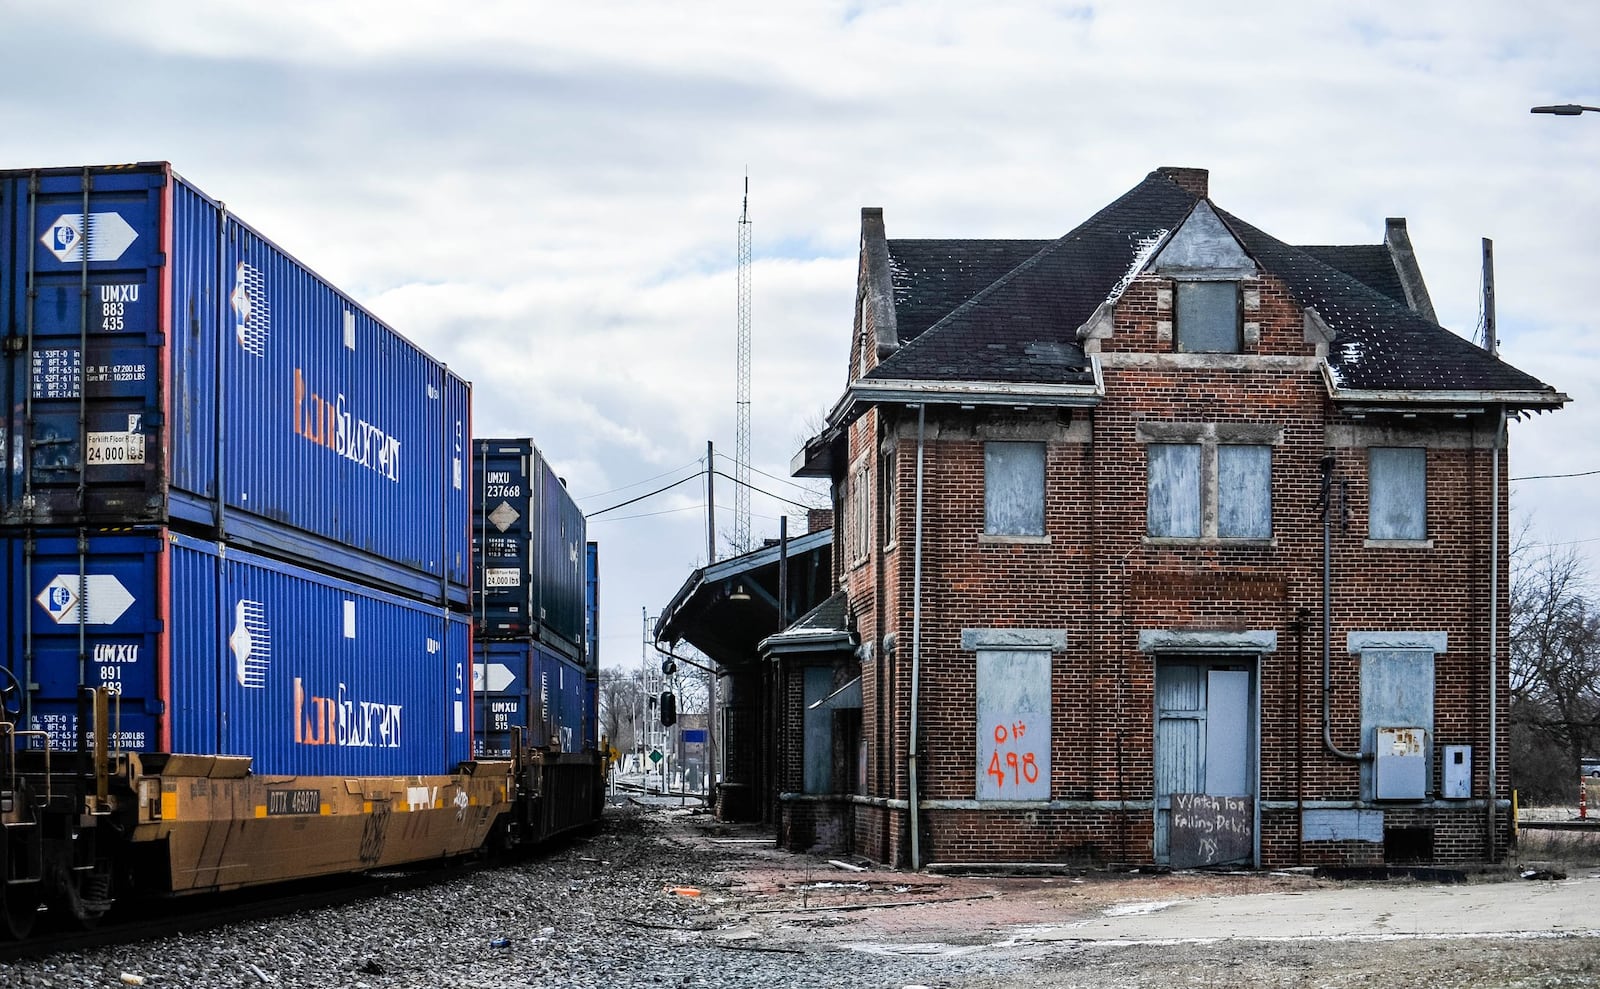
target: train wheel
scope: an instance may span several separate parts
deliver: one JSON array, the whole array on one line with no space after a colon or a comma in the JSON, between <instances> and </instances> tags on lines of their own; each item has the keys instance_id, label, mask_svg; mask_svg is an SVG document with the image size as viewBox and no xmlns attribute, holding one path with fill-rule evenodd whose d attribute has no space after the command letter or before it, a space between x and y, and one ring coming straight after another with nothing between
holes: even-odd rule
<instances>
[{"instance_id":1,"label":"train wheel","mask_svg":"<svg viewBox=\"0 0 1600 989\"><path fill-rule=\"evenodd\" d=\"M95 870L81 874L76 874L63 883L55 904L67 921L80 929L89 930L97 926L112 904L112 874L106 863L97 863Z\"/></svg>"},{"instance_id":2,"label":"train wheel","mask_svg":"<svg viewBox=\"0 0 1600 989\"><path fill-rule=\"evenodd\" d=\"M24 940L31 934L38 916L40 901L35 884L0 885L0 937L11 940Z\"/></svg>"}]
</instances>

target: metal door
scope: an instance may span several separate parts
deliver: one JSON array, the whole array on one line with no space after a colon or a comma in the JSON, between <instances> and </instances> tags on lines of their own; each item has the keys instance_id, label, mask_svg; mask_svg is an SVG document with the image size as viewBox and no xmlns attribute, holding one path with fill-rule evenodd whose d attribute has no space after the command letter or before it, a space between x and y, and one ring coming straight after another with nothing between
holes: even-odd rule
<instances>
[{"instance_id":1,"label":"metal door","mask_svg":"<svg viewBox=\"0 0 1600 989\"><path fill-rule=\"evenodd\" d=\"M1159 663L1156 676L1155 859L1182 867L1246 860L1253 858L1256 732L1253 664L1184 657Z\"/></svg>"}]
</instances>

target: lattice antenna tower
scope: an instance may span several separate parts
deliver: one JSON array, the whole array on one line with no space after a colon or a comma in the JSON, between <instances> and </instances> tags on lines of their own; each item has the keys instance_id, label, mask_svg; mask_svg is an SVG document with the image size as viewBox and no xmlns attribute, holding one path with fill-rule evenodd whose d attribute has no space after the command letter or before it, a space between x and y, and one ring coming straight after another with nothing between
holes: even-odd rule
<instances>
[{"instance_id":1,"label":"lattice antenna tower","mask_svg":"<svg viewBox=\"0 0 1600 989\"><path fill-rule=\"evenodd\" d=\"M738 319L736 413L736 466L734 544L735 553L743 554L751 549L750 471L751 467L751 225L748 214L748 175L746 175L742 213L738 223L738 286L737 315Z\"/></svg>"}]
</instances>

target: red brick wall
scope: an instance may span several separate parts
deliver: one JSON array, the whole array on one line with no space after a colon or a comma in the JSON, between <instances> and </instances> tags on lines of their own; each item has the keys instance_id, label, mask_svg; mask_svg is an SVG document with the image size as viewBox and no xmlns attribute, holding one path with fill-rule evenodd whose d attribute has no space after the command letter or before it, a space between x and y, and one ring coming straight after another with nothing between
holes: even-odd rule
<instances>
[{"instance_id":1,"label":"red brick wall","mask_svg":"<svg viewBox=\"0 0 1600 989\"><path fill-rule=\"evenodd\" d=\"M1488 518L1493 483L1501 484L1499 700L1502 754L1507 706L1506 471L1491 479L1492 418L1388 420L1381 423L1428 443L1428 549L1366 547L1366 448L1328 444L1344 431L1377 427L1333 409L1299 310L1283 285L1269 276L1250 282L1261 303L1244 318L1261 326L1256 362L1134 357L1172 354L1156 325L1172 317L1157 296L1172 283L1148 275L1134 281L1117 306L1114 336L1100 342L1108 396L1097 409L1072 414L930 407L924 454L919 793L923 801L971 801L976 777L975 653L960 646L963 628L1065 629L1068 648L1054 654L1050 794L1055 802L1144 801L1142 809L926 810L922 840L925 862L1091 857L1148 862L1152 848L1154 658L1138 650L1141 629L1272 630L1278 647L1260 658L1260 788L1265 802L1348 801L1361 797L1358 765L1325 753L1322 741L1320 460L1329 452L1349 486L1348 528L1333 527L1332 737L1345 750L1360 745L1359 657L1346 652L1347 635L1357 631L1444 631L1449 649L1436 658L1434 766L1443 743L1474 746L1474 797L1488 788ZM870 411L850 427L850 484L862 463L870 463L872 518L881 526L878 452L892 445L897 462L896 532L873 532L866 560L835 553L863 641L863 731L868 741L866 793L898 802L893 809L865 808L854 818L855 851L894 862L907 861L906 815L912 668L917 413L901 407ZM1136 432L1140 422L1273 424L1283 429L1272 463L1273 544L1152 545L1145 540L1146 454ZM1046 545L983 540L984 437L1046 436ZM1301 846L1294 810L1265 809L1262 828L1263 857L1269 866L1305 861L1381 862L1383 846L1355 841ZM1389 808L1385 819L1435 829L1435 858L1453 862L1497 855L1484 841L1483 810ZM1502 756L1495 792L1505 794L1509 770Z\"/></svg>"}]
</instances>

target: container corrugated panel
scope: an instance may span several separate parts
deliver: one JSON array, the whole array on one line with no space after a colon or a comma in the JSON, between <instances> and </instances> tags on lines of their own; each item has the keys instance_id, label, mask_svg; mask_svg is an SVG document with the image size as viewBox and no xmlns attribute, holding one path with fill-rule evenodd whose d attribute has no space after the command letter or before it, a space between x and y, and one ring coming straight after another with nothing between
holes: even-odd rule
<instances>
[{"instance_id":1,"label":"container corrugated panel","mask_svg":"<svg viewBox=\"0 0 1600 989\"><path fill-rule=\"evenodd\" d=\"M598 676L600 658L599 645L599 579L598 546L596 542L589 541L586 548L586 668L591 676Z\"/></svg>"},{"instance_id":2,"label":"container corrugated panel","mask_svg":"<svg viewBox=\"0 0 1600 989\"><path fill-rule=\"evenodd\" d=\"M480 636L498 638L527 638L535 634L538 617L534 533L538 523L538 470L541 457L531 441L524 439L474 439L474 514L472 534L478 568L474 583L474 611Z\"/></svg>"},{"instance_id":3,"label":"container corrugated panel","mask_svg":"<svg viewBox=\"0 0 1600 989\"><path fill-rule=\"evenodd\" d=\"M551 637L550 643L571 655L581 655L585 639L586 531L584 516L562 481L547 464L541 463L539 520L537 560L541 623Z\"/></svg>"},{"instance_id":4,"label":"container corrugated panel","mask_svg":"<svg viewBox=\"0 0 1600 989\"><path fill-rule=\"evenodd\" d=\"M475 754L483 758L508 758L512 755L514 730L523 729L527 745L542 747L548 743L547 730L539 696L532 688L536 682L533 664L534 646L526 640L476 640L474 644L473 697L478 732L475 742Z\"/></svg>"},{"instance_id":5,"label":"container corrugated panel","mask_svg":"<svg viewBox=\"0 0 1600 989\"><path fill-rule=\"evenodd\" d=\"M470 453L469 397L466 383L160 163L126 168L0 172L0 314L9 403L5 483L0 519L9 524L175 525L390 585L408 594L467 604ZM89 413L84 437L78 435L79 402Z\"/></svg>"},{"instance_id":6,"label":"container corrugated panel","mask_svg":"<svg viewBox=\"0 0 1600 989\"><path fill-rule=\"evenodd\" d=\"M582 666L539 646L535 657L539 694L546 717L546 727L552 745L558 745L563 752L590 751L596 747L596 740L590 736L594 703L595 682L587 676Z\"/></svg>"},{"instance_id":7,"label":"container corrugated panel","mask_svg":"<svg viewBox=\"0 0 1600 989\"><path fill-rule=\"evenodd\" d=\"M40 534L30 554L23 539L8 536L4 597L8 610L6 665L20 675L27 671L25 630L31 625L33 647L29 726L49 731L53 747L75 746L80 624L85 646L85 684L111 687L120 699L114 719L119 746L131 750L250 756L256 773L316 775L408 775L449 772L470 754L470 621L439 606L412 600L269 558L158 529L91 536L81 571L75 536Z\"/></svg>"}]
</instances>

